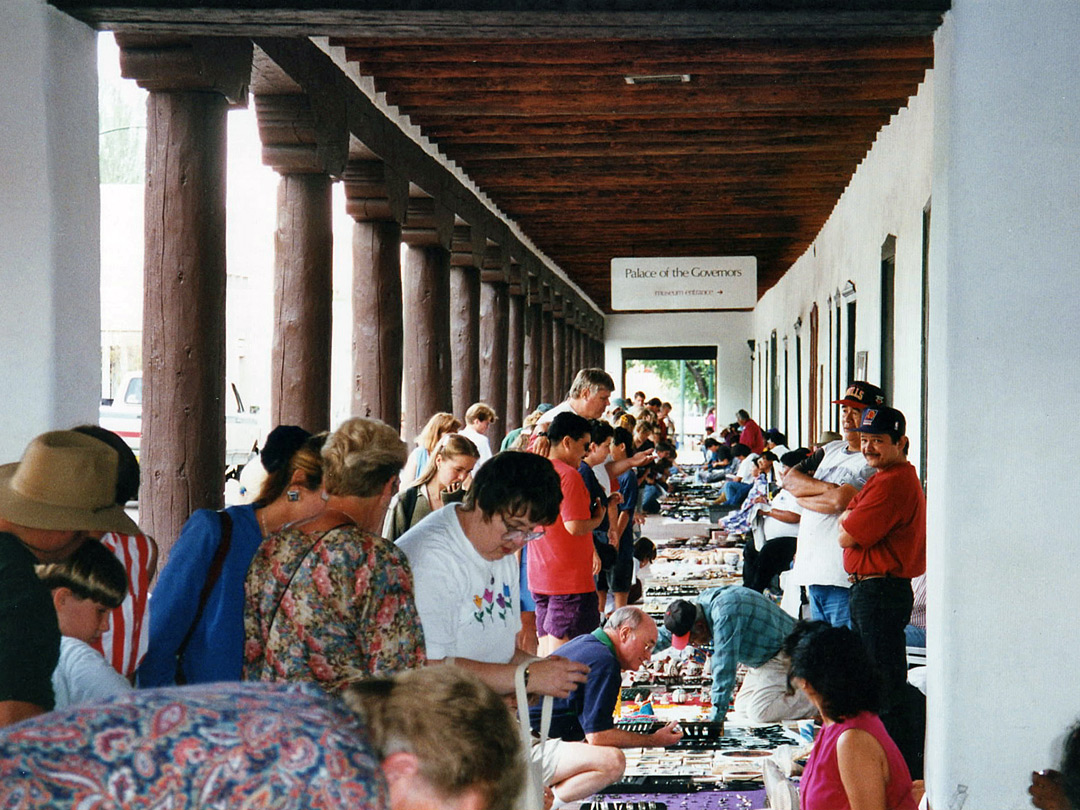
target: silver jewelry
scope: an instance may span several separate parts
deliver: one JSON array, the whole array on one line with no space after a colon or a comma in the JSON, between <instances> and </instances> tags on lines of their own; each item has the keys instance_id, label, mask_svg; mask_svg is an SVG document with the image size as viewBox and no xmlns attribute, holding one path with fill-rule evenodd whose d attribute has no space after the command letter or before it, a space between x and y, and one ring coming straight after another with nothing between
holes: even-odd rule
<instances>
[{"instance_id":1,"label":"silver jewelry","mask_svg":"<svg viewBox=\"0 0 1080 810\"><path fill-rule=\"evenodd\" d=\"M297 502L300 498L300 494L298 490L288 490L286 494L288 501L293 502Z\"/></svg>"}]
</instances>

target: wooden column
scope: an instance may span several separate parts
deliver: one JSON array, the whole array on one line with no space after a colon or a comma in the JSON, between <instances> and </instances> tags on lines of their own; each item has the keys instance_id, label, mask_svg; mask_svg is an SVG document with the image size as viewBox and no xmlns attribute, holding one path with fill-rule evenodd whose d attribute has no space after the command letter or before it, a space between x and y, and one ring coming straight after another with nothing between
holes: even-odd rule
<instances>
[{"instance_id":1,"label":"wooden column","mask_svg":"<svg viewBox=\"0 0 1080 810\"><path fill-rule=\"evenodd\" d=\"M578 338L578 332L576 322L576 314L571 311L565 321L565 336L567 358L566 365L566 370L567 390L571 382L579 367L578 362L579 343Z\"/></svg>"},{"instance_id":2,"label":"wooden column","mask_svg":"<svg viewBox=\"0 0 1080 810\"><path fill-rule=\"evenodd\" d=\"M330 429L330 396L332 305L332 175L342 173L348 148L348 133L344 127L324 123L324 116L317 116L305 94L256 93L255 101L264 161L280 174L275 252L274 338L271 362L271 425L296 424L314 432Z\"/></svg>"},{"instance_id":3,"label":"wooden column","mask_svg":"<svg viewBox=\"0 0 1080 810\"><path fill-rule=\"evenodd\" d=\"M431 198L409 200L409 211L402 237L407 246L403 260L404 368L404 431L407 438L415 437L435 412L452 410L451 382L452 374L449 334L450 274L449 230L452 220L447 224Z\"/></svg>"},{"instance_id":4,"label":"wooden column","mask_svg":"<svg viewBox=\"0 0 1080 810\"><path fill-rule=\"evenodd\" d=\"M570 374L571 379L577 375L584 366L582 362L584 341L581 333L581 329L576 326L573 329L573 367Z\"/></svg>"},{"instance_id":5,"label":"wooden column","mask_svg":"<svg viewBox=\"0 0 1080 810\"><path fill-rule=\"evenodd\" d=\"M507 432L521 426L526 412L524 400L525 328L525 298L519 284L512 284L508 289L508 303L506 389L506 407L505 428Z\"/></svg>"},{"instance_id":6,"label":"wooden column","mask_svg":"<svg viewBox=\"0 0 1080 810\"><path fill-rule=\"evenodd\" d=\"M565 396L568 386L565 377L565 371L568 364L566 354L566 327L561 306L561 297L556 297L552 314L553 318L552 329L553 387L556 396L561 398Z\"/></svg>"},{"instance_id":7,"label":"wooden column","mask_svg":"<svg viewBox=\"0 0 1080 810\"><path fill-rule=\"evenodd\" d=\"M468 407L481 399L480 388L480 290L481 282L477 259L473 251L471 229L467 224L454 227L450 274L450 343L452 374L452 391L453 413L463 420ZM499 419L504 415L496 409Z\"/></svg>"},{"instance_id":8,"label":"wooden column","mask_svg":"<svg viewBox=\"0 0 1080 810\"><path fill-rule=\"evenodd\" d=\"M275 237L274 337L271 364L271 424L298 424L313 433L330 429L330 375L332 308L332 242L331 179L326 175L286 175L281 177L278 192L278 227Z\"/></svg>"},{"instance_id":9,"label":"wooden column","mask_svg":"<svg viewBox=\"0 0 1080 810\"><path fill-rule=\"evenodd\" d=\"M347 211L354 220L353 237L353 387L350 410L352 415L379 419L396 429L401 426L403 362L403 305L401 263L401 224L407 203L407 182L397 179L382 162L371 160L350 160L346 168L344 178Z\"/></svg>"},{"instance_id":10,"label":"wooden column","mask_svg":"<svg viewBox=\"0 0 1080 810\"><path fill-rule=\"evenodd\" d=\"M553 344L553 316L551 307L549 290L545 289L542 310L541 365L541 401L554 403L562 400L555 387Z\"/></svg>"},{"instance_id":11,"label":"wooden column","mask_svg":"<svg viewBox=\"0 0 1080 810\"><path fill-rule=\"evenodd\" d=\"M225 290L226 115L229 102L246 102L252 50L250 41L119 36L122 73L149 91L147 114L143 344L142 486L140 496L140 525L158 540L163 564L183 524L196 508L219 508L223 502L225 446Z\"/></svg>"},{"instance_id":12,"label":"wooden column","mask_svg":"<svg viewBox=\"0 0 1080 810\"><path fill-rule=\"evenodd\" d=\"M524 354L524 392L525 396L524 413L530 413L543 401L541 397L542 329L542 305L539 298L539 289L533 287L531 280L525 322L526 332Z\"/></svg>"},{"instance_id":13,"label":"wooden column","mask_svg":"<svg viewBox=\"0 0 1080 810\"><path fill-rule=\"evenodd\" d=\"M509 355L508 338L510 313L508 289L502 278L482 281L480 297L480 334L479 338L480 356L480 381L479 398L489 404L497 413L498 421L489 428L489 439L493 451L497 451L503 437L512 426L508 405L508 359Z\"/></svg>"}]
</instances>

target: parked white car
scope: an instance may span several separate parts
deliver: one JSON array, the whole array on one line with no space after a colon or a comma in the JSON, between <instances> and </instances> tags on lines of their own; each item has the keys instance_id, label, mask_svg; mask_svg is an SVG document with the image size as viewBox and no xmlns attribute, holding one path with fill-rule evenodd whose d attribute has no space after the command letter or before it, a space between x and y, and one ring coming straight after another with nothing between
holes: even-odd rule
<instances>
[{"instance_id":1,"label":"parked white car","mask_svg":"<svg viewBox=\"0 0 1080 810\"><path fill-rule=\"evenodd\" d=\"M118 395L114 400L102 399L99 414L99 423L101 427L111 430L121 436L138 458L140 454L142 427L143 375L141 371L126 374L122 379ZM255 415L258 407L253 407L250 412L245 409L236 387L232 384L231 389L236 403L235 410L226 412L226 448L225 461L226 467L242 467L257 448L261 433L259 421Z\"/></svg>"}]
</instances>

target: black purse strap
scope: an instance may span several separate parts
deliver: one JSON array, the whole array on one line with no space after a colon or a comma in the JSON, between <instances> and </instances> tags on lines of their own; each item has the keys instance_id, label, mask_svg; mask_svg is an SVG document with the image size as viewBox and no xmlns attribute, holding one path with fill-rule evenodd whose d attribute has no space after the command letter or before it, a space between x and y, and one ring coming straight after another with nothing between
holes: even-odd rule
<instances>
[{"instance_id":1,"label":"black purse strap","mask_svg":"<svg viewBox=\"0 0 1080 810\"><path fill-rule=\"evenodd\" d=\"M182 684L187 682L182 670L182 658L195 630L200 622L211 592L219 579L222 571L225 559L231 547L232 519L225 509L217 511L220 519L220 538L218 546L212 559L200 594L196 612L189 628L177 650L176 683Z\"/></svg>"}]
</instances>

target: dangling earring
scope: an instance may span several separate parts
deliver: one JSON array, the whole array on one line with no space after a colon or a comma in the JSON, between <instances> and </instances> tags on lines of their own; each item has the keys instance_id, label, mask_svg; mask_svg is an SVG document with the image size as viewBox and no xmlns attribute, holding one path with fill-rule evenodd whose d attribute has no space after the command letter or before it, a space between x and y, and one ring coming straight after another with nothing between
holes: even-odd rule
<instances>
[{"instance_id":1,"label":"dangling earring","mask_svg":"<svg viewBox=\"0 0 1080 810\"><path fill-rule=\"evenodd\" d=\"M286 494L288 501L293 502L297 502L300 498L300 494L298 490L288 490Z\"/></svg>"}]
</instances>

